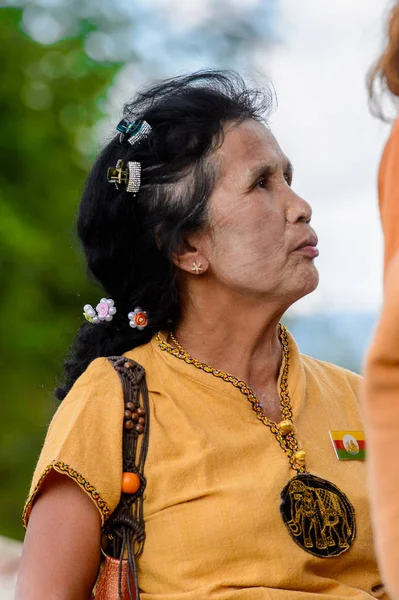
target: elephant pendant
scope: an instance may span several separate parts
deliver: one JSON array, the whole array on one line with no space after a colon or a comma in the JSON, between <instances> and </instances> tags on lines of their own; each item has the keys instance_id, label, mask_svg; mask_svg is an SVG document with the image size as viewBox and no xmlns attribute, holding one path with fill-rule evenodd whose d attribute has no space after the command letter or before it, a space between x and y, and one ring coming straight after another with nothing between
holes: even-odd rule
<instances>
[{"instance_id":1,"label":"elephant pendant","mask_svg":"<svg viewBox=\"0 0 399 600\"><path fill-rule=\"evenodd\" d=\"M290 480L281 492L281 501L280 511L284 522L293 540L307 552L321 558L328 558L337 556L350 549L356 534L355 511L347 497L337 486L326 480L307 473L297 475Z\"/></svg>"}]
</instances>

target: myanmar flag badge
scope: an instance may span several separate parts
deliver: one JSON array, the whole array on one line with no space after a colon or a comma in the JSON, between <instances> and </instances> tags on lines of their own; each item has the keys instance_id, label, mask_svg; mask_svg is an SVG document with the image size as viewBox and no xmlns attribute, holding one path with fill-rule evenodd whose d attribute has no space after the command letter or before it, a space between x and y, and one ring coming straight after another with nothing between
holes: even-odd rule
<instances>
[{"instance_id":1,"label":"myanmar flag badge","mask_svg":"<svg viewBox=\"0 0 399 600\"><path fill-rule=\"evenodd\" d=\"M363 431L329 431L333 446L338 460L366 460L366 451L364 435Z\"/></svg>"}]
</instances>

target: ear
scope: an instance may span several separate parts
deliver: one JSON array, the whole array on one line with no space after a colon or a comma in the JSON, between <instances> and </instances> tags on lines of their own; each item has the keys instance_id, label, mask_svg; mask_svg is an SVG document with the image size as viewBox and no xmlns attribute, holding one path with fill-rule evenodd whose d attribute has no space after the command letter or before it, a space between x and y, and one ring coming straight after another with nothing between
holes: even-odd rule
<instances>
[{"instance_id":1,"label":"ear","mask_svg":"<svg viewBox=\"0 0 399 600\"><path fill-rule=\"evenodd\" d=\"M195 243L195 240L191 239L192 240L185 239L181 246L179 252L173 253L172 258L174 264L180 269L186 272L196 275L203 274L209 268L209 263L206 257L199 249Z\"/></svg>"}]
</instances>

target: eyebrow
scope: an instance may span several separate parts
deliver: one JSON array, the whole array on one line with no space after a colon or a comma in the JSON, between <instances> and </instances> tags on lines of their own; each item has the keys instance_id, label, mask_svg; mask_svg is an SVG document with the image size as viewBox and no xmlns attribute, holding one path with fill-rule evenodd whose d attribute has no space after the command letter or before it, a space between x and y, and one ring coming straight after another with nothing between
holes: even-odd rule
<instances>
[{"instance_id":1,"label":"eyebrow","mask_svg":"<svg viewBox=\"0 0 399 600\"><path fill-rule=\"evenodd\" d=\"M270 176L277 172L283 165L284 173L288 172L289 174L293 175L293 166L291 162L287 159L285 159L282 166L280 162L272 164L261 164L257 165L249 171L248 177L250 182L255 181L258 177L262 176Z\"/></svg>"}]
</instances>

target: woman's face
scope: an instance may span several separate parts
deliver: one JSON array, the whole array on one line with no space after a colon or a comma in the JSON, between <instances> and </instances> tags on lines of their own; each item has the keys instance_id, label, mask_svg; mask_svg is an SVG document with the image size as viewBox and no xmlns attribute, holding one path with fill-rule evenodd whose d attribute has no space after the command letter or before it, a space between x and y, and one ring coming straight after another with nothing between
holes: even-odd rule
<instances>
[{"instance_id":1,"label":"woman's face","mask_svg":"<svg viewBox=\"0 0 399 600\"><path fill-rule=\"evenodd\" d=\"M319 275L313 261L318 252L316 248L317 238L310 226L311 210L309 204L295 193L291 187L292 167L273 136L267 128L254 120L248 120L237 126L232 126L227 129L224 142L218 152L219 176L209 204L209 225L201 236L201 250L209 264L208 273L222 285L242 294L265 298L288 306L317 287Z\"/></svg>"}]
</instances>

